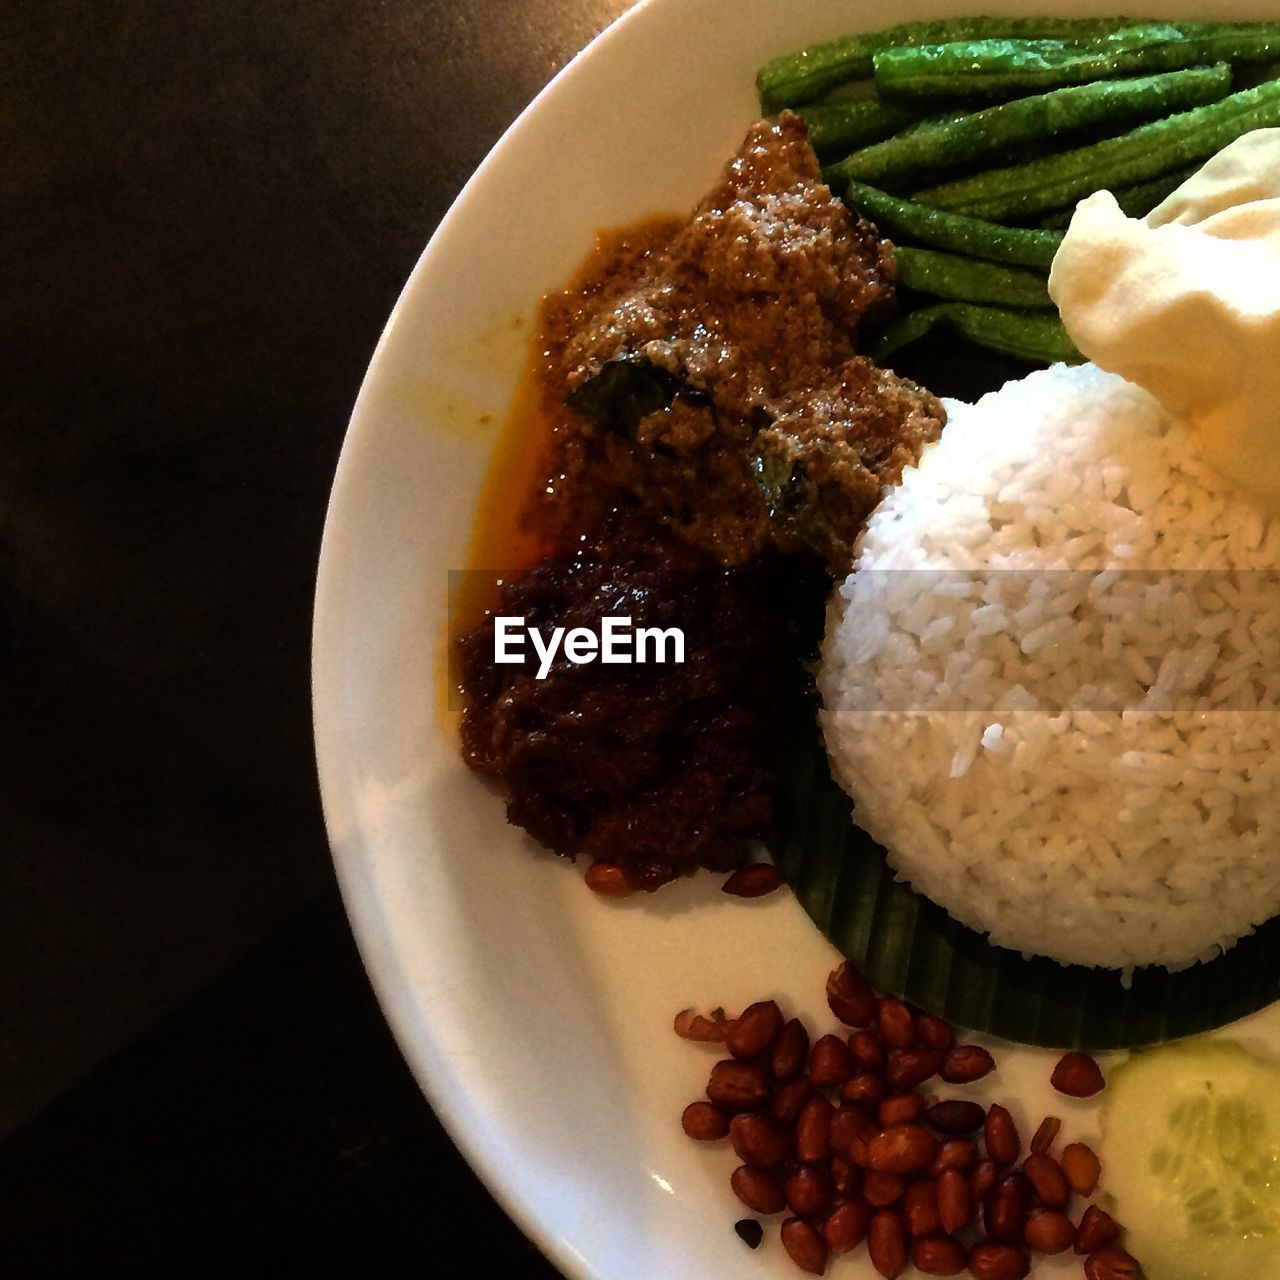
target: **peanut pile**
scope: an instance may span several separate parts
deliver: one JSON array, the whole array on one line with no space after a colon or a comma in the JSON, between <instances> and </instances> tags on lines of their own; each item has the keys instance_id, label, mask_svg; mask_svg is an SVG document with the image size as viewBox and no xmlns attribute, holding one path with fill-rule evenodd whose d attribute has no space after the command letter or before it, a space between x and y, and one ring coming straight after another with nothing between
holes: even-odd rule
<instances>
[{"instance_id":1,"label":"peanut pile","mask_svg":"<svg viewBox=\"0 0 1280 1280\"><path fill-rule=\"evenodd\" d=\"M1121 1229L1105 1211L1092 1203L1073 1221L1073 1197L1092 1197L1101 1176L1101 1163L1089 1147L1073 1142L1054 1155L1061 1120L1047 1116L1022 1156L1022 1141L1008 1108L924 1093L926 1083L964 1086L991 1074L997 1065L985 1047L958 1043L951 1025L892 998L878 998L862 975L847 961L829 976L826 999L846 1031L812 1040L800 1019L787 1020L772 999L751 1004L737 1019L684 1011L675 1020L675 1032L685 1039L725 1045L730 1056L714 1064L703 1098L686 1107L681 1121L686 1135L701 1142L728 1139L740 1163L729 1179L734 1194L754 1215L786 1215L779 1229L784 1250L804 1273L823 1275L832 1255L850 1253L864 1243L876 1271L892 1280L913 1266L930 1277L969 1274L977 1280L1022 1280L1030 1273L1033 1255L1073 1251L1082 1258L1086 1280L1135 1280L1139 1265L1118 1243ZM1084 1053L1066 1053L1052 1075L1052 1086L1068 1097L1090 1097L1105 1087L1101 1068ZM761 1237L739 1222L739 1234L749 1243Z\"/></svg>"}]
</instances>

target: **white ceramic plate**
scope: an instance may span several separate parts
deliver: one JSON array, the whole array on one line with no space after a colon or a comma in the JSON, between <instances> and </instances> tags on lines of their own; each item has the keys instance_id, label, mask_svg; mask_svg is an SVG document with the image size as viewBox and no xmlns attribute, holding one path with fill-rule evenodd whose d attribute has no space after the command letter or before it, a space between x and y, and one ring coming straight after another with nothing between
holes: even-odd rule
<instances>
[{"instance_id":1,"label":"white ceramic plate","mask_svg":"<svg viewBox=\"0 0 1280 1280\"><path fill-rule=\"evenodd\" d=\"M742 1212L726 1186L733 1156L688 1142L677 1122L684 1103L700 1095L714 1053L674 1039L671 1016L685 1005L734 1007L765 994L826 1029L822 982L837 956L787 894L748 904L724 898L711 877L669 887L655 896L609 903L584 890L580 875L506 824L500 799L462 766L437 713L437 676L450 570L463 568L476 495L526 351L528 323L539 295L563 281L590 248L594 229L692 205L754 119L753 71L767 56L855 29L959 12L959 5L904 0L891 12L863 0L648 0L605 33L542 93L487 158L432 239L391 316L357 402L335 481L320 563L314 639L314 706L320 781L334 858L355 933L379 998L407 1060L448 1129L505 1207L569 1276L617 1280L796 1275L773 1235L751 1254L730 1229ZM1050 1053L1003 1051L999 1093L1016 1098L1024 1127L1053 1107L1076 1137L1091 1137L1091 1109L1047 1094ZM1162 15L1212 17L1224 7L1170 2ZM862 1252L836 1268L852 1280L874 1275ZM1078 1274L1077 1261L1039 1266L1035 1275ZM1230 16L1266 16L1269 5L1235 5ZM1028 7L985 1L974 8L993 13ZM1073 14L1117 8L1107 2L1072 7Z\"/></svg>"}]
</instances>

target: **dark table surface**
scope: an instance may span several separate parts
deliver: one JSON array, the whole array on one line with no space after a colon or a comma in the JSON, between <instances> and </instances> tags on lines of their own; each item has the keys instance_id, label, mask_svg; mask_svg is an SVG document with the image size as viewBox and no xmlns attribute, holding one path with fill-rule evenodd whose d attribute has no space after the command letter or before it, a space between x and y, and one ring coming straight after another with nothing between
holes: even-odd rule
<instances>
[{"instance_id":1,"label":"dark table surface","mask_svg":"<svg viewBox=\"0 0 1280 1280\"><path fill-rule=\"evenodd\" d=\"M484 1240L484 1263L462 1275L555 1277L465 1167L410 1078L371 998L334 885L314 780L308 696L308 644L314 571L329 484L351 405L384 318L436 221L501 131L551 74L626 5L624 0L9 0L0 14L0 272L0 1267L5 1277L277 1272L282 1262L377 1277L428 1273L446 1240Z\"/></svg>"}]
</instances>

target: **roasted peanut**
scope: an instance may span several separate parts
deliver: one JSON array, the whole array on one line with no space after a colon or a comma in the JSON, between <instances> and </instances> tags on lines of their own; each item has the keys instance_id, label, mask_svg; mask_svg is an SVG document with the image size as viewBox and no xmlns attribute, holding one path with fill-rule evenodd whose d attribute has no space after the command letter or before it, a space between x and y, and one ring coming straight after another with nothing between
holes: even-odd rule
<instances>
[{"instance_id":1,"label":"roasted peanut","mask_svg":"<svg viewBox=\"0 0 1280 1280\"><path fill-rule=\"evenodd\" d=\"M1086 1144L1074 1143L1069 1145L1063 1150L1061 1162L1064 1174L1071 1190L1082 1196L1091 1196L1096 1189L1101 1176L1101 1164L1096 1154Z\"/></svg>"},{"instance_id":2,"label":"roasted peanut","mask_svg":"<svg viewBox=\"0 0 1280 1280\"><path fill-rule=\"evenodd\" d=\"M777 1123L787 1126L794 1125L806 1104L813 1096L813 1087L808 1078L803 1076L778 1085L774 1092L767 1109L768 1116Z\"/></svg>"},{"instance_id":3,"label":"roasted peanut","mask_svg":"<svg viewBox=\"0 0 1280 1280\"><path fill-rule=\"evenodd\" d=\"M888 1054L884 1043L876 1032L869 1030L861 1030L850 1033L847 1042L856 1068L876 1074L883 1074L887 1063Z\"/></svg>"},{"instance_id":4,"label":"roasted peanut","mask_svg":"<svg viewBox=\"0 0 1280 1280\"><path fill-rule=\"evenodd\" d=\"M795 1124L795 1148L797 1160L804 1164L813 1164L825 1159L830 1151L831 1124L835 1109L825 1098L818 1096L810 1099L801 1112Z\"/></svg>"},{"instance_id":5,"label":"roasted peanut","mask_svg":"<svg viewBox=\"0 0 1280 1280\"><path fill-rule=\"evenodd\" d=\"M1023 1172L1030 1182L1042 1204L1051 1209L1061 1209L1066 1207L1070 1196L1070 1191L1061 1167L1053 1158L1047 1155L1033 1153L1023 1162Z\"/></svg>"},{"instance_id":6,"label":"roasted peanut","mask_svg":"<svg viewBox=\"0 0 1280 1280\"><path fill-rule=\"evenodd\" d=\"M934 1234L941 1230L937 1183L929 1179L923 1179L909 1184L903 1198L903 1214L908 1233L913 1238Z\"/></svg>"},{"instance_id":7,"label":"roasted peanut","mask_svg":"<svg viewBox=\"0 0 1280 1280\"><path fill-rule=\"evenodd\" d=\"M824 1241L834 1253L847 1253L853 1251L865 1239L871 1216L871 1208L863 1200L850 1200L836 1208L827 1218L823 1227Z\"/></svg>"},{"instance_id":8,"label":"roasted peanut","mask_svg":"<svg viewBox=\"0 0 1280 1280\"><path fill-rule=\"evenodd\" d=\"M963 1273L967 1262L966 1250L959 1242L946 1235L929 1235L915 1240L912 1260L916 1269L927 1275L938 1276L953 1276Z\"/></svg>"},{"instance_id":9,"label":"roasted peanut","mask_svg":"<svg viewBox=\"0 0 1280 1280\"><path fill-rule=\"evenodd\" d=\"M1002 1175L987 1193L983 1202L983 1222L987 1235L996 1242L1007 1244L1018 1244L1022 1242L1025 1223L1031 1200L1031 1188L1027 1179L1020 1173Z\"/></svg>"},{"instance_id":10,"label":"roasted peanut","mask_svg":"<svg viewBox=\"0 0 1280 1280\"><path fill-rule=\"evenodd\" d=\"M634 886L630 883L621 867L603 862L596 862L586 871L585 882L588 888L602 896L619 898L629 896L636 891Z\"/></svg>"},{"instance_id":11,"label":"roasted peanut","mask_svg":"<svg viewBox=\"0 0 1280 1280\"><path fill-rule=\"evenodd\" d=\"M691 1009L685 1009L675 1015L674 1028L676 1035L685 1040L710 1043L724 1043L733 1024L724 1016L723 1010L716 1010L710 1015L703 1015Z\"/></svg>"},{"instance_id":12,"label":"roasted peanut","mask_svg":"<svg viewBox=\"0 0 1280 1280\"><path fill-rule=\"evenodd\" d=\"M867 1149L867 1165L870 1169L883 1172L904 1174L917 1173L927 1170L940 1149L937 1140L925 1127L914 1124L904 1124L880 1131L870 1139Z\"/></svg>"},{"instance_id":13,"label":"roasted peanut","mask_svg":"<svg viewBox=\"0 0 1280 1280\"><path fill-rule=\"evenodd\" d=\"M943 1231L953 1235L969 1224L973 1217L973 1202L968 1178L959 1169L950 1169L943 1172L937 1180L937 1197L940 1223Z\"/></svg>"},{"instance_id":14,"label":"roasted peanut","mask_svg":"<svg viewBox=\"0 0 1280 1280\"><path fill-rule=\"evenodd\" d=\"M901 1050L910 1050L916 1046L916 1032L914 1015L904 1002L890 998L882 998L877 1002L875 1016L875 1025L885 1044Z\"/></svg>"},{"instance_id":15,"label":"roasted peanut","mask_svg":"<svg viewBox=\"0 0 1280 1280\"><path fill-rule=\"evenodd\" d=\"M848 1199L857 1196L861 1189L861 1170L845 1157L833 1152L829 1161L833 1191L835 1197Z\"/></svg>"},{"instance_id":16,"label":"roasted peanut","mask_svg":"<svg viewBox=\"0 0 1280 1280\"><path fill-rule=\"evenodd\" d=\"M1081 1052L1072 1051L1065 1054L1056 1065L1051 1077L1051 1084L1059 1093L1076 1098L1087 1098L1095 1095L1105 1087L1105 1080L1100 1066L1092 1057Z\"/></svg>"},{"instance_id":17,"label":"roasted peanut","mask_svg":"<svg viewBox=\"0 0 1280 1280\"><path fill-rule=\"evenodd\" d=\"M877 1108L886 1095L886 1086L882 1077L866 1072L858 1072L844 1082L840 1094L842 1101L871 1109Z\"/></svg>"},{"instance_id":18,"label":"roasted peanut","mask_svg":"<svg viewBox=\"0 0 1280 1280\"><path fill-rule=\"evenodd\" d=\"M1060 1211L1047 1208L1036 1208L1029 1213L1024 1228L1024 1243L1034 1251L1047 1254L1061 1253L1072 1247L1076 1237L1076 1230L1067 1216Z\"/></svg>"},{"instance_id":19,"label":"roasted peanut","mask_svg":"<svg viewBox=\"0 0 1280 1280\"><path fill-rule=\"evenodd\" d=\"M847 1044L841 1038L830 1034L822 1037L814 1043L810 1052L809 1075L814 1085L820 1087L840 1087L849 1076L852 1068L852 1061Z\"/></svg>"},{"instance_id":20,"label":"roasted peanut","mask_svg":"<svg viewBox=\"0 0 1280 1280\"><path fill-rule=\"evenodd\" d=\"M880 1125L886 1128L896 1125L911 1123L919 1120L924 1111L925 1099L917 1093L902 1093L886 1098L880 1104L877 1115Z\"/></svg>"},{"instance_id":21,"label":"roasted peanut","mask_svg":"<svg viewBox=\"0 0 1280 1280\"><path fill-rule=\"evenodd\" d=\"M896 1205L903 1197L907 1184L906 1179L900 1174L878 1171L867 1171L862 1177L862 1197L872 1206L879 1209Z\"/></svg>"},{"instance_id":22,"label":"roasted peanut","mask_svg":"<svg viewBox=\"0 0 1280 1280\"><path fill-rule=\"evenodd\" d=\"M729 1133L729 1116L710 1102L696 1101L686 1107L682 1115L682 1126L685 1133L691 1138L698 1141L712 1141L724 1138Z\"/></svg>"},{"instance_id":23,"label":"roasted peanut","mask_svg":"<svg viewBox=\"0 0 1280 1280\"><path fill-rule=\"evenodd\" d=\"M971 1083L988 1075L995 1069L995 1062L992 1056L984 1047L972 1045L959 1045L947 1052L940 1069L941 1078L949 1084L964 1084Z\"/></svg>"},{"instance_id":24,"label":"roasted peanut","mask_svg":"<svg viewBox=\"0 0 1280 1280\"><path fill-rule=\"evenodd\" d=\"M1030 1259L1021 1249L1008 1245L989 1242L982 1242L974 1246L970 1253L968 1263L971 1276L976 1280L1025 1280L1030 1271Z\"/></svg>"},{"instance_id":25,"label":"roasted peanut","mask_svg":"<svg viewBox=\"0 0 1280 1280\"><path fill-rule=\"evenodd\" d=\"M769 1173L743 1165L733 1171L730 1180L731 1188L738 1199L752 1211L766 1216L782 1212L786 1206L785 1194L779 1181Z\"/></svg>"},{"instance_id":26,"label":"roasted peanut","mask_svg":"<svg viewBox=\"0 0 1280 1280\"><path fill-rule=\"evenodd\" d=\"M906 1231L900 1215L892 1210L882 1209L873 1216L870 1222L867 1241L869 1257L876 1270L887 1280L895 1280L906 1268L909 1258Z\"/></svg>"},{"instance_id":27,"label":"roasted peanut","mask_svg":"<svg viewBox=\"0 0 1280 1280\"><path fill-rule=\"evenodd\" d=\"M768 1049L784 1026L784 1021L780 1008L774 1000L754 1002L735 1020L726 1040L726 1045L733 1057L742 1060L754 1059Z\"/></svg>"},{"instance_id":28,"label":"roasted peanut","mask_svg":"<svg viewBox=\"0 0 1280 1280\"><path fill-rule=\"evenodd\" d=\"M928 1014L916 1014L915 1022L916 1036L921 1047L948 1052L956 1043L955 1033L951 1025L942 1019Z\"/></svg>"},{"instance_id":29,"label":"roasted peanut","mask_svg":"<svg viewBox=\"0 0 1280 1280\"><path fill-rule=\"evenodd\" d=\"M1077 1255L1090 1254L1116 1241L1120 1234L1118 1225L1110 1215L1097 1206L1091 1205L1086 1210L1078 1227L1074 1250Z\"/></svg>"},{"instance_id":30,"label":"roasted peanut","mask_svg":"<svg viewBox=\"0 0 1280 1280\"><path fill-rule=\"evenodd\" d=\"M996 1165L991 1160L984 1160L975 1166L969 1175L970 1191L971 1198L976 1211L983 1203L987 1193L999 1178L999 1171Z\"/></svg>"},{"instance_id":31,"label":"roasted peanut","mask_svg":"<svg viewBox=\"0 0 1280 1280\"><path fill-rule=\"evenodd\" d=\"M936 1074L941 1065L943 1056L939 1050L913 1049L899 1052L890 1057L886 1069L886 1081L892 1091L903 1092L915 1088Z\"/></svg>"},{"instance_id":32,"label":"roasted peanut","mask_svg":"<svg viewBox=\"0 0 1280 1280\"><path fill-rule=\"evenodd\" d=\"M826 988L827 1001L832 1013L844 1024L853 1027L864 1027L870 1024L875 1014L876 1000L870 985L865 978L848 960L829 975Z\"/></svg>"},{"instance_id":33,"label":"roasted peanut","mask_svg":"<svg viewBox=\"0 0 1280 1280\"><path fill-rule=\"evenodd\" d=\"M730 1123L729 1136L735 1151L744 1164L756 1169L771 1171L780 1167L790 1156L793 1144L792 1134L754 1113L741 1113L734 1116Z\"/></svg>"},{"instance_id":34,"label":"roasted peanut","mask_svg":"<svg viewBox=\"0 0 1280 1280\"><path fill-rule=\"evenodd\" d=\"M777 867L767 863L757 863L740 868L727 878L721 886L722 891L728 894L745 898L755 898L764 896L774 891L784 883L782 874Z\"/></svg>"},{"instance_id":35,"label":"roasted peanut","mask_svg":"<svg viewBox=\"0 0 1280 1280\"><path fill-rule=\"evenodd\" d=\"M821 1234L813 1224L800 1218L792 1217L783 1222L781 1229L781 1238L784 1249L795 1265L808 1274L821 1275L825 1272L828 1250Z\"/></svg>"},{"instance_id":36,"label":"roasted peanut","mask_svg":"<svg viewBox=\"0 0 1280 1280\"><path fill-rule=\"evenodd\" d=\"M1021 1143L1015 1123L1009 1111L999 1104L994 1104L988 1109L984 1127L987 1155L997 1166L1006 1167L1013 1165L1017 1160L1021 1150Z\"/></svg>"},{"instance_id":37,"label":"roasted peanut","mask_svg":"<svg viewBox=\"0 0 1280 1280\"><path fill-rule=\"evenodd\" d=\"M808 1165L803 1165L789 1174L784 1183L784 1193L791 1211L797 1216L810 1219L823 1217L830 1209L832 1201L832 1190L829 1176L821 1170Z\"/></svg>"},{"instance_id":38,"label":"roasted peanut","mask_svg":"<svg viewBox=\"0 0 1280 1280\"><path fill-rule=\"evenodd\" d=\"M788 1082L800 1076L804 1070L809 1057L810 1039L806 1028L800 1020L793 1018L785 1024L773 1044L770 1056L770 1073L775 1081Z\"/></svg>"},{"instance_id":39,"label":"roasted peanut","mask_svg":"<svg viewBox=\"0 0 1280 1280\"><path fill-rule=\"evenodd\" d=\"M1030 1144L1030 1151L1034 1154L1045 1154L1050 1150L1060 1131L1062 1122L1059 1118L1050 1116L1045 1118L1037 1129Z\"/></svg>"},{"instance_id":40,"label":"roasted peanut","mask_svg":"<svg viewBox=\"0 0 1280 1280\"><path fill-rule=\"evenodd\" d=\"M956 1136L971 1134L984 1126L985 1114L982 1107L974 1102L966 1100L946 1100L934 1104L928 1108L926 1115L929 1124L939 1132L947 1135Z\"/></svg>"},{"instance_id":41,"label":"roasted peanut","mask_svg":"<svg viewBox=\"0 0 1280 1280\"><path fill-rule=\"evenodd\" d=\"M1140 1274L1137 1261L1126 1251L1114 1245L1109 1245L1089 1255L1085 1262L1084 1268L1086 1280L1132 1280Z\"/></svg>"},{"instance_id":42,"label":"roasted peanut","mask_svg":"<svg viewBox=\"0 0 1280 1280\"><path fill-rule=\"evenodd\" d=\"M708 1098L719 1106L732 1112L749 1111L759 1107L767 1101L769 1096L769 1086L763 1070L753 1064L745 1063L732 1059L727 1059L716 1063L712 1069L706 1091Z\"/></svg>"},{"instance_id":43,"label":"roasted peanut","mask_svg":"<svg viewBox=\"0 0 1280 1280\"><path fill-rule=\"evenodd\" d=\"M944 1142L930 1170L932 1176L937 1177L948 1170L970 1171L978 1162L978 1151L975 1143L966 1139L954 1139Z\"/></svg>"},{"instance_id":44,"label":"roasted peanut","mask_svg":"<svg viewBox=\"0 0 1280 1280\"><path fill-rule=\"evenodd\" d=\"M832 1116L829 1139L831 1148L848 1158L853 1158L856 1144L861 1144L861 1153L865 1159L865 1145L877 1130L876 1123L856 1106L849 1105L838 1107Z\"/></svg>"}]
</instances>

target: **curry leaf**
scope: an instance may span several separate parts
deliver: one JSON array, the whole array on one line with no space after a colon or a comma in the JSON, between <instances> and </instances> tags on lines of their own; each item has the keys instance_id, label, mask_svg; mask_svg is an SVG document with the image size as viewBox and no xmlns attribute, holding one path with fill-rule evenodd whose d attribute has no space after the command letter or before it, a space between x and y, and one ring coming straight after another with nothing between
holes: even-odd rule
<instances>
[{"instance_id":1,"label":"curry leaf","mask_svg":"<svg viewBox=\"0 0 1280 1280\"><path fill-rule=\"evenodd\" d=\"M592 419L602 426L634 440L641 420L651 414L668 408L684 385L680 378L656 366L645 357L631 353L624 353L606 362L598 373L569 393L565 402L571 409Z\"/></svg>"}]
</instances>

